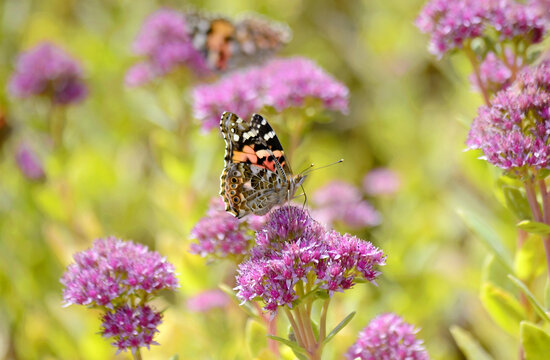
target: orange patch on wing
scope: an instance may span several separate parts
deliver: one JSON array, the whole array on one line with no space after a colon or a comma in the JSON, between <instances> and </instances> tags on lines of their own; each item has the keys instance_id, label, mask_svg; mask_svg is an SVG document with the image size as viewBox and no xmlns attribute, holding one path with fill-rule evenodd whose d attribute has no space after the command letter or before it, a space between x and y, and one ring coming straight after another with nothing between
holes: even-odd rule
<instances>
[{"instance_id":1,"label":"orange patch on wing","mask_svg":"<svg viewBox=\"0 0 550 360\"><path fill-rule=\"evenodd\" d=\"M243 162L247 162L248 159L252 164L256 164L258 160L258 158L255 153L249 153L234 151L233 154L232 160L234 163Z\"/></svg>"}]
</instances>

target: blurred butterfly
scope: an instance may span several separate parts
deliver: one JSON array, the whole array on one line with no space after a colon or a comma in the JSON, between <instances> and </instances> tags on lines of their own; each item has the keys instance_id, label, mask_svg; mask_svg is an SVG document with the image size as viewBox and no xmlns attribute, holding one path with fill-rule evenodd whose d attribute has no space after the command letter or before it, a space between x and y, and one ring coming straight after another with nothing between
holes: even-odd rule
<instances>
[{"instance_id":1,"label":"blurred butterfly","mask_svg":"<svg viewBox=\"0 0 550 360\"><path fill-rule=\"evenodd\" d=\"M292 35L291 31L287 25L269 20L259 15L255 14L244 16L236 21L232 21L226 17L194 11L186 12L186 22L194 47L202 53L210 69L221 72L259 62L272 55L290 41Z\"/></svg>"}]
</instances>

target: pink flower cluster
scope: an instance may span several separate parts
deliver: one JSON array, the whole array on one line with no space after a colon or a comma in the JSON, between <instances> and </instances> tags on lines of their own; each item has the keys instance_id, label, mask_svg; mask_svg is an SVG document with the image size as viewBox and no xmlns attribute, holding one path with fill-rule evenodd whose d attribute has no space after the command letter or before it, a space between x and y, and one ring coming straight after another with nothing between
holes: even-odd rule
<instances>
[{"instance_id":1,"label":"pink flower cluster","mask_svg":"<svg viewBox=\"0 0 550 360\"><path fill-rule=\"evenodd\" d=\"M160 345L154 339L155 334L159 332L158 327L162 321L162 313L158 312L147 306L140 306L132 307L125 305L115 309L114 311L107 311L102 318L102 328L101 333L103 337L109 338L113 338L114 342L111 344L118 349L118 352L129 350L134 354L140 346L150 348L150 345Z\"/></svg>"},{"instance_id":2,"label":"pink flower cluster","mask_svg":"<svg viewBox=\"0 0 550 360\"><path fill-rule=\"evenodd\" d=\"M424 7L416 20L416 24L421 31L430 35L429 51L440 57L451 50L463 48L465 40L478 38L484 35L491 29L495 29L499 36L497 40L514 39L523 41L527 44L539 43L547 30L547 21L534 4L518 2L514 0L431 0Z\"/></svg>"},{"instance_id":3,"label":"pink flower cluster","mask_svg":"<svg viewBox=\"0 0 550 360\"><path fill-rule=\"evenodd\" d=\"M145 21L133 45L133 49L136 54L145 57L144 61L137 64L128 70L125 81L128 86L139 86L167 73L179 66L185 66L190 68L195 72L201 74L208 72L208 68L202 56L193 45L187 29L184 14L170 9L161 9L150 15Z\"/></svg>"},{"instance_id":4,"label":"pink flower cluster","mask_svg":"<svg viewBox=\"0 0 550 360\"><path fill-rule=\"evenodd\" d=\"M346 354L346 359L351 360L428 360L429 357L423 345L423 341L416 338L418 331L414 326L406 322L400 317L391 313L376 316L361 332L360 331L357 341L351 346Z\"/></svg>"},{"instance_id":5,"label":"pink flower cluster","mask_svg":"<svg viewBox=\"0 0 550 360\"><path fill-rule=\"evenodd\" d=\"M64 285L63 296L66 305L75 304L112 308L127 301L133 295L142 293L149 297L153 297L160 291L166 289L173 290L178 287L178 282L174 272L174 266L158 253L151 251L144 245L118 239L114 237L94 240L92 248L74 254L75 263L70 264L62 277L60 282Z\"/></svg>"},{"instance_id":6,"label":"pink flower cluster","mask_svg":"<svg viewBox=\"0 0 550 360\"><path fill-rule=\"evenodd\" d=\"M299 107L305 104L306 99L313 99L319 101L325 109L346 113L348 109L348 90L346 86L336 80L317 65L309 59L297 57L285 59L274 59L261 66L256 66L232 73L212 84L198 85L193 91L193 102L194 116L201 121L204 130L209 130L218 126L221 115L225 110L239 114L246 119L266 106L274 107L279 112L290 107Z\"/></svg>"},{"instance_id":7,"label":"pink flower cluster","mask_svg":"<svg viewBox=\"0 0 550 360\"><path fill-rule=\"evenodd\" d=\"M467 139L467 144L470 149L481 149L484 154L483 159L507 171L520 171L525 168L544 169L550 165L550 149L549 145L550 123L550 61L546 61L535 67L525 68L508 88L497 93L492 100L490 106L484 106L479 109L478 116L474 120Z\"/></svg>"},{"instance_id":8,"label":"pink flower cluster","mask_svg":"<svg viewBox=\"0 0 550 360\"><path fill-rule=\"evenodd\" d=\"M15 156L16 162L23 175L30 180L41 180L45 178L45 174L40 157L36 153L29 145L25 143L18 144L17 150Z\"/></svg>"},{"instance_id":9,"label":"pink flower cluster","mask_svg":"<svg viewBox=\"0 0 550 360\"><path fill-rule=\"evenodd\" d=\"M322 223L331 226L336 223L341 223L352 228L361 228L379 225L381 221L381 216L370 203L363 199L361 191L353 185L343 181L332 181L316 191L313 195L313 200L316 209L312 211L313 217Z\"/></svg>"},{"instance_id":10,"label":"pink flower cluster","mask_svg":"<svg viewBox=\"0 0 550 360\"><path fill-rule=\"evenodd\" d=\"M242 219L238 219L229 213L225 211L225 206L221 197L216 197L211 199L209 208L206 215L195 225L191 231L191 237L198 242L191 244L190 251L205 257L224 258L230 256L237 256L246 254L252 245L253 236L253 232L259 230L263 225L265 221L265 216L250 215Z\"/></svg>"},{"instance_id":11,"label":"pink flower cluster","mask_svg":"<svg viewBox=\"0 0 550 360\"><path fill-rule=\"evenodd\" d=\"M38 95L47 97L52 103L64 105L80 101L86 97L87 93L87 88L83 80L82 70L78 62L64 51L55 45L47 42L43 42L23 53L18 57L15 72L13 73L9 82L8 89L13 96L21 98L25 98Z\"/></svg>"},{"instance_id":12,"label":"pink flower cluster","mask_svg":"<svg viewBox=\"0 0 550 360\"><path fill-rule=\"evenodd\" d=\"M385 264L385 255L370 243L349 235L327 230L311 218L307 212L297 207L282 207L271 212L270 219L263 229L256 236L256 245L251 251L250 259L240 264L236 281L237 297L243 301L262 300L266 310L275 311L281 306L293 307L293 302L299 298L295 287L300 282L311 291L324 290L330 295L337 291L341 292L352 287L357 279L363 279L374 283L379 274L377 267Z\"/></svg>"}]
</instances>

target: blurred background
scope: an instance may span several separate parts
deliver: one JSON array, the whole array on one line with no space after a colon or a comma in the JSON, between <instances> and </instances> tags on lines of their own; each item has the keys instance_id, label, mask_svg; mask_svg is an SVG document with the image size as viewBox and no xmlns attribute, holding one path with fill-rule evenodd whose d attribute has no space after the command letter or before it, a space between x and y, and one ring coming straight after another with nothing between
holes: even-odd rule
<instances>
[{"instance_id":1,"label":"blurred background","mask_svg":"<svg viewBox=\"0 0 550 360\"><path fill-rule=\"evenodd\" d=\"M329 326L334 326L349 312L357 309L357 315L326 349L324 359L340 359L360 331L378 313L393 311L422 329L419 333L433 359L463 359L448 330L454 324L469 330L496 359L516 358L516 341L495 326L478 301L481 272L488 252L481 242L468 232L456 210L478 213L513 247L515 233L512 218L491 192L497 172L475 158L480 154L463 151L468 127L482 101L467 81L469 66L460 56L439 61L427 52L427 38L412 24L424 2L420 0L353 1L273 0L200 1L56 0L3 0L0 4L0 112L4 119L0 155L0 359L128 359L130 354L118 354L99 334L99 313L75 305L63 309L60 278L73 253L89 247L95 238L111 235L144 243L167 257L176 266L181 286L177 294L161 298L159 307L168 306L157 340L161 345L144 352L144 359L166 359L177 353L181 359L251 359L244 341L246 315L234 304L202 313L190 308L186 300L232 277L234 266L224 262L209 263L189 251L191 227L205 214L209 199L217 194L223 163L223 141L217 131L202 133L189 113L185 136L174 130L173 113L188 108L191 98L186 84L178 84L184 91L179 93L172 82L159 82L149 88L126 88L123 75L136 60L130 47L146 15L164 6L180 9L191 7L233 16L251 11L288 24L293 31L293 40L281 51L282 56L302 55L315 61L350 89L350 114L329 114L330 121L314 124L295 153L294 170L311 161L320 165L344 158L345 162L310 175L304 187L309 194L331 180L341 179L358 186L368 170L384 166L396 172L401 184L396 194L370 199L383 218L379 226L361 231L339 228L371 241L389 255L377 287L360 284L344 294L336 294L329 315ZM43 40L56 43L81 62L90 94L84 102L68 107L62 147L53 148L48 140L47 110L40 102L11 98L6 86L19 52ZM30 144L42 162L46 176L40 181L31 181L18 169L14 153L21 141Z\"/></svg>"}]
</instances>

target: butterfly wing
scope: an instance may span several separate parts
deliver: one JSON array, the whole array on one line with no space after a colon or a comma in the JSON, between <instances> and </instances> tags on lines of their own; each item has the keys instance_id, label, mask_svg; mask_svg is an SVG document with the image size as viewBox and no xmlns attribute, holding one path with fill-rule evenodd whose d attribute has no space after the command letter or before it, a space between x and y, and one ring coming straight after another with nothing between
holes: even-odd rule
<instances>
[{"instance_id":1,"label":"butterfly wing","mask_svg":"<svg viewBox=\"0 0 550 360\"><path fill-rule=\"evenodd\" d=\"M201 54L211 70L219 72L223 72L263 61L289 42L291 37L291 32L288 26L268 20L256 14L245 17L236 23L228 18L219 15L193 11L188 11L185 16L188 32L194 46Z\"/></svg>"},{"instance_id":2,"label":"butterfly wing","mask_svg":"<svg viewBox=\"0 0 550 360\"><path fill-rule=\"evenodd\" d=\"M220 193L223 197L226 205L226 210L238 217L251 213L262 215L266 213L274 206L284 201L288 194L288 177L291 173L286 161L283 149L274 131L265 119L261 116L256 114L252 116L250 123L245 122L233 113L225 112L222 116L220 126L226 143L225 166L221 178L221 189Z\"/></svg>"}]
</instances>

